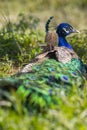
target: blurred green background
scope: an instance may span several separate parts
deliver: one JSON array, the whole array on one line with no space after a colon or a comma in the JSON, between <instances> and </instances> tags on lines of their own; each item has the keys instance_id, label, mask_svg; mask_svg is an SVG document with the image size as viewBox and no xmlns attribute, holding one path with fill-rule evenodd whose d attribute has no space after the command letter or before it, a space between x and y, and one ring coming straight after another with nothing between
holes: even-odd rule
<instances>
[{"instance_id":1,"label":"blurred green background","mask_svg":"<svg viewBox=\"0 0 87 130\"><path fill-rule=\"evenodd\" d=\"M87 0L0 0L0 9L1 15L8 14L8 12L11 19L12 20L17 20L17 16L20 12L22 13L26 13L35 15L39 17L42 21L42 24L44 21L45 23L48 18L48 17L52 15L56 17L58 22L59 23L63 21L69 22L71 23L78 28L79 27L80 29L87 28L86 24L87 22ZM1 20L3 19L1 18L0 18Z\"/></svg>"}]
</instances>

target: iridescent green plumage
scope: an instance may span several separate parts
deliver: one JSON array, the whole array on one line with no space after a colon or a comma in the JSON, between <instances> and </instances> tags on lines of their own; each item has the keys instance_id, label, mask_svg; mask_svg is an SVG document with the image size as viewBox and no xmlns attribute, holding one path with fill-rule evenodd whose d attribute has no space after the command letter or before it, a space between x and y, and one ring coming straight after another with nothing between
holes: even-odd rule
<instances>
[{"instance_id":1,"label":"iridescent green plumage","mask_svg":"<svg viewBox=\"0 0 87 130\"><path fill-rule=\"evenodd\" d=\"M70 61L66 63L58 62L58 60L59 59L55 58L57 50L57 48L55 52L55 50L48 52L48 54L44 56L44 60L42 62L32 66L31 68L32 69L28 71L30 72L17 74L13 76L8 78L4 78L0 79L0 91L2 92L0 95L1 102L2 100L6 100L12 103L13 106L15 106L15 102L11 101L12 94L11 93L14 89L16 93L21 98L23 105L24 105L29 109L33 108L37 109L36 108L41 110L42 108L46 108L52 104L52 103L56 104L59 102L56 102L56 96L57 98L60 91L61 90L67 91L66 92L67 95L69 92L69 90L71 90L73 86L79 87L84 86L84 82L85 80L83 74L85 74L85 70L84 66L80 60L78 59L72 58L71 61Z\"/></svg>"}]
</instances>

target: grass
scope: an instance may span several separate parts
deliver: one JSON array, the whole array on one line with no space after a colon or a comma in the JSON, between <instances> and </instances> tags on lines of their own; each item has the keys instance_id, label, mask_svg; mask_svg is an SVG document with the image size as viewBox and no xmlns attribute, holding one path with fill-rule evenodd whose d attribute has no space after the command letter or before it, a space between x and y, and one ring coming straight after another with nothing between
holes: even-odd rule
<instances>
[{"instance_id":1,"label":"grass","mask_svg":"<svg viewBox=\"0 0 87 130\"><path fill-rule=\"evenodd\" d=\"M86 109L87 105L86 93L85 89L82 91L75 88L74 88L69 96L65 96L65 95L62 91L59 95L59 105L55 107L50 108L47 112L47 113L42 114L40 113L36 114L34 113L30 113L26 111L24 113L21 111L20 105L18 106L20 109L19 108L19 113L17 113L9 109L8 111L8 109L4 111L4 109L0 109L0 126L1 130L6 130L4 129L11 130L19 130L17 129L26 130L45 130L64 130L74 130L72 129L81 130L86 130L87 126L87 107Z\"/></svg>"},{"instance_id":2,"label":"grass","mask_svg":"<svg viewBox=\"0 0 87 130\"><path fill-rule=\"evenodd\" d=\"M1 20L3 24L0 29L0 76L3 77L11 75L18 72L24 66L37 54L41 52L41 47L40 49L39 45L44 43L44 38L45 34L44 27L46 20L50 15L55 15L56 18L58 18L58 23L62 21L64 21L69 22L81 29L81 33L67 38L72 45L75 50L84 62L85 63L87 63L87 43L86 45L87 40L86 15L87 1L85 0L72 0L74 1L66 0L61 1L59 0L54 1L52 0L44 1L36 0L38 1L33 1L29 0L29 4L27 0L23 1L19 0L20 1L14 0L16 1L5 0L4 2L0 0L0 9L2 13L3 11L1 10L8 7L8 13L9 11L12 17L10 22L9 17L9 13L5 17L6 13L3 17L4 17L4 23L2 18ZM71 92L70 94L66 96L66 95L62 90L60 93L57 100L58 100L58 106L56 106L52 104L50 108L47 108L46 112L38 113L37 114L34 110L33 112L28 112L25 107L22 107L21 101L17 99L19 99L19 97L13 93L13 100L15 100L17 105L17 112L12 110L9 103L7 108L0 108L0 130L20 130L18 129L25 130L86 130L87 128L87 81L83 89L78 88L78 90L76 86L73 87ZM18 17L16 17L19 12L30 12L26 15L25 13L21 13Z\"/></svg>"},{"instance_id":3,"label":"grass","mask_svg":"<svg viewBox=\"0 0 87 130\"><path fill-rule=\"evenodd\" d=\"M20 67L20 68L24 65L28 63L35 55L41 52L40 46L39 48L40 43L44 43L44 33L39 29L37 29L38 24L40 23L39 18L27 15L21 14L18 17L19 21L16 23L12 23L11 21L7 21L6 25L3 29L3 26L0 31L0 57L1 55L0 61L2 61L0 70L2 74L2 69L4 73L6 69L7 72L10 72L11 67L13 70L18 67ZM33 30L35 30L36 28L36 31Z\"/></svg>"}]
</instances>

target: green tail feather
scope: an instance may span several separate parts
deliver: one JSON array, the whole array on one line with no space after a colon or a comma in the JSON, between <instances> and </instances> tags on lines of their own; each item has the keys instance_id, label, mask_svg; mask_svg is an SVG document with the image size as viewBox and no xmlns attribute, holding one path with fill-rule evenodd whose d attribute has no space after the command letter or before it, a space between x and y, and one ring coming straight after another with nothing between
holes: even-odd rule
<instances>
[{"instance_id":1,"label":"green tail feather","mask_svg":"<svg viewBox=\"0 0 87 130\"><path fill-rule=\"evenodd\" d=\"M22 103L29 109L36 107L35 108L39 109L46 108L52 104L52 103L56 104L56 97L58 97L59 91L62 89L68 92L68 90L72 89L73 86L79 87L83 85L85 80L82 74L83 73L85 73L85 69L81 61L76 59L72 59L72 61L67 63L68 64L64 64L53 59L47 59L42 63L38 65L33 66L32 71L32 72L16 75L12 76L12 77L0 79L0 92L4 91L5 92L6 90L6 95L2 94L0 96L1 101L3 99L8 101L14 104L14 102L10 100L12 95L11 93L12 91L16 91L16 94L20 96L18 97L21 97ZM9 92L10 90L10 94Z\"/></svg>"}]
</instances>

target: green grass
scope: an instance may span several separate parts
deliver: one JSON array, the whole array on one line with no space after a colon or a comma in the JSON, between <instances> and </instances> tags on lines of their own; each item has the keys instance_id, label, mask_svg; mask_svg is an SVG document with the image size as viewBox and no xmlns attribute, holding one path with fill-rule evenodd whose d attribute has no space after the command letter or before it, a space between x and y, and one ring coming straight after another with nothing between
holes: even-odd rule
<instances>
[{"instance_id":1,"label":"green grass","mask_svg":"<svg viewBox=\"0 0 87 130\"><path fill-rule=\"evenodd\" d=\"M58 19L58 23L62 21L66 21L72 23L73 25L78 27L82 29L80 34L77 34L71 37L67 38L72 45L75 50L85 63L87 63L87 38L86 15L87 1L85 0L72 0L74 1L67 0L59 1L61 0L52 1L54 0L42 1L38 1L40 0L34 1L29 0L29 4L27 0L23 1L19 0L19 1L15 0L15 1L6 0L4 1L0 1L0 8L1 12L4 12L5 8L9 7L8 8L8 10L12 16L12 20L14 19L12 14L14 14L14 18L20 12L27 12L29 11L28 15L22 14L21 14L17 17L17 21L13 21L11 22L7 16L3 17L5 21L4 22L4 27L2 23L2 27L0 29L0 76L3 77L11 75L17 72L31 60L37 54L41 52L41 47L40 49L39 45L44 43L44 37L45 35L44 26L47 19L50 15L54 15ZM0 110L0 130L20 130L18 129L25 130L86 130L87 128L87 82L86 82L83 89L79 88L78 90L76 86L75 85L72 89L72 90L69 95L65 96L67 95L62 90L60 93L57 100L58 100L58 106L51 104L49 108L42 112L36 113L36 111L30 112L21 104L21 100L17 95L13 93L12 100L15 100L17 109L17 112L13 110L10 108L10 104L8 102L7 108L1 107ZM3 21L2 18L1 21ZM1 10L4 9L3 11ZM34 14L36 15L31 15Z\"/></svg>"},{"instance_id":2,"label":"green grass","mask_svg":"<svg viewBox=\"0 0 87 130\"><path fill-rule=\"evenodd\" d=\"M73 88L71 93L68 97L62 90L61 93L59 95L58 106L53 106L44 113L40 114L42 113L35 114L35 112L31 113L26 111L26 109L23 113L21 110L23 109L18 103L18 105L19 110L17 114L16 112L10 109L4 110L5 109L0 109L0 126L1 130L19 130L17 129L26 130L75 130L73 129L80 130L86 130L87 126L87 97L86 99L87 93L86 95L87 91L84 87L83 91L79 89ZM16 100L18 100L17 98Z\"/></svg>"},{"instance_id":3,"label":"green grass","mask_svg":"<svg viewBox=\"0 0 87 130\"><path fill-rule=\"evenodd\" d=\"M11 67L14 71L17 69L18 66L20 68L27 64L34 56L41 52L40 44L44 43L44 32L37 28L38 27L40 22L39 18L28 15L20 14L18 17L19 21L17 23L13 23L10 21L9 20L7 21L5 26L1 28L0 33L0 62L1 60L0 69L0 75L4 75L1 73L4 72L9 73L11 71Z\"/></svg>"}]
</instances>

